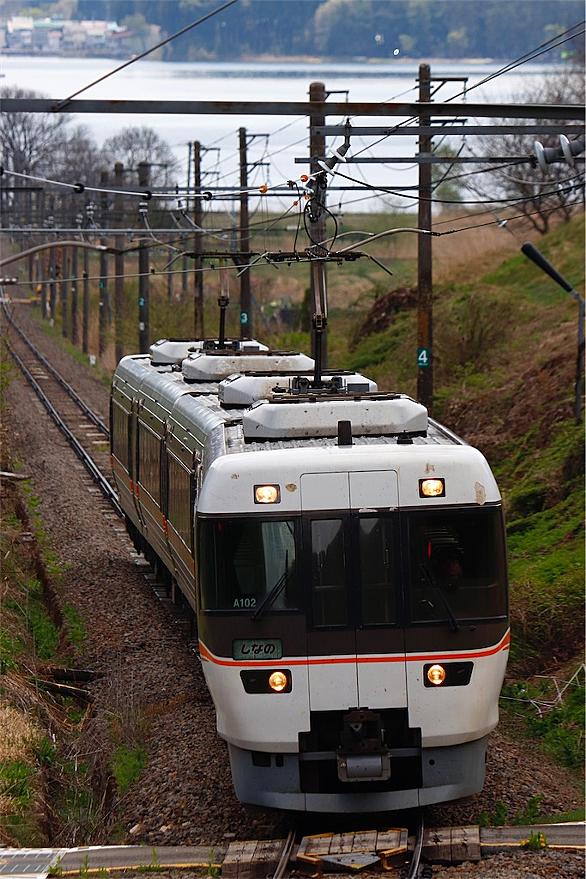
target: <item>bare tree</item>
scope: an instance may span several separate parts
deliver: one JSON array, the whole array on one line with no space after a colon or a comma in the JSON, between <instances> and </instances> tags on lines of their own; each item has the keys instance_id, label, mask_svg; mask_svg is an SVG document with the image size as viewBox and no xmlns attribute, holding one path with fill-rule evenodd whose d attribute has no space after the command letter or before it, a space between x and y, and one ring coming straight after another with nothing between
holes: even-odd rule
<instances>
[{"instance_id":1,"label":"bare tree","mask_svg":"<svg viewBox=\"0 0 586 879\"><path fill-rule=\"evenodd\" d=\"M118 134L107 139L104 143L102 149L102 166L113 168L116 162L121 162L126 170L137 172L139 163L145 162L151 165L151 180L154 186L168 186L178 167L178 163L168 143L151 128L143 126L125 128Z\"/></svg>"},{"instance_id":2,"label":"bare tree","mask_svg":"<svg viewBox=\"0 0 586 879\"><path fill-rule=\"evenodd\" d=\"M51 166L53 153L62 140L69 117L63 114L35 113L23 113L0 114L0 149L5 169L23 173L43 172ZM14 87L6 87L0 90L0 100L8 98L39 98L45 96L37 92Z\"/></svg>"},{"instance_id":3,"label":"bare tree","mask_svg":"<svg viewBox=\"0 0 586 879\"><path fill-rule=\"evenodd\" d=\"M521 134L494 136L481 144L478 151L487 156L526 156L534 158L534 162L507 166L469 180L465 185L471 191L484 198L501 198L510 199L516 213L524 215L529 223L543 235L549 230L552 218L556 217L568 221L579 204L584 202L583 172L564 163L551 164L544 173L536 164L533 147L536 137ZM572 68L555 75L550 75L513 97L515 102L523 104L540 103L563 104L578 104L584 102L584 73L582 68ZM553 135L538 138L544 146L559 147L559 139ZM502 120L503 123L515 124L514 120Z\"/></svg>"},{"instance_id":4,"label":"bare tree","mask_svg":"<svg viewBox=\"0 0 586 879\"><path fill-rule=\"evenodd\" d=\"M99 179L98 168L100 164L100 154L97 144L86 127L81 125L63 131L60 138L56 144L51 158L52 176L62 181L74 183L80 182L89 185L96 185Z\"/></svg>"}]
</instances>

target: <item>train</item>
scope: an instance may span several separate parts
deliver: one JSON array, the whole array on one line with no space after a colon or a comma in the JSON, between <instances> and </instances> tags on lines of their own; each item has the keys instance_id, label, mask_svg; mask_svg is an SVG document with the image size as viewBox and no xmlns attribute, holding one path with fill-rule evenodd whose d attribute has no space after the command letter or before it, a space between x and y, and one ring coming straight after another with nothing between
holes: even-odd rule
<instances>
[{"instance_id":1,"label":"train","mask_svg":"<svg viewBox=\"0 0 586 879\"><path fill-rule=\"evenodd\" d=\"M242 802L286 810L318 812L370 812L400 810L461 798L482 790L488 737L498 722L498 703L510 644L506 552L502 498L484 455L430 417L425 407L402 393L380 393L375 382L358 372L325 370L317 384L312 378L314 360L301 352L273 351L256 340L219 339L158 341L144 354L125 356L114 371L111 392L111 455L113 475L132 542L151 561L192 613L203 672L215 707L218 735L226 741L235 793Z\"/></svg>"}]
</instances>

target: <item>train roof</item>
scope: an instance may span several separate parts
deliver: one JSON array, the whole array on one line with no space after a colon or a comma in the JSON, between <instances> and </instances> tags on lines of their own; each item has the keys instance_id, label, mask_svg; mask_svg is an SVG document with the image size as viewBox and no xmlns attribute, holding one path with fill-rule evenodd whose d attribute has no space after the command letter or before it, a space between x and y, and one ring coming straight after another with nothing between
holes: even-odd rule
<instances>
[{"instance_id":1,"label":"train roof","mask_svg":"<svg viewBox=\"0 0 586 879\"><path fill-rule=\"evenodd\" d=\"M148 355L133 355L123 358L116 370L113 382L114 393L140 398L140 409L161 421L168 417L171 433L183 440L191 433L203 450L208 446L207 463L222 454L286 449L336 446L345 441L357 446L385 445L465 446L459 437L428 417L425 407L403 394L379 394L376 384L365 376L349 371L324 370L323 379L328 392L319 393L311 388L312 359L295 352L272 352L254 340L248 340L239 349L236 342L229 350L206 350L204 346L187 340L166 343L162 339ZM347 424L344 433L339 426Z\"/></svg>"}]
</instances>

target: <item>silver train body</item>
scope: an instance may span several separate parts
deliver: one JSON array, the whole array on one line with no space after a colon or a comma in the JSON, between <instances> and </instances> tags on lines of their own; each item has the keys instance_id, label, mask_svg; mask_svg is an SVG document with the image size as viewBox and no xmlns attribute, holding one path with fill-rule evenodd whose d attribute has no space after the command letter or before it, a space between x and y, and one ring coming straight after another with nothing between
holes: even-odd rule
<instances>
[{"instance_id":1,"label":"silver train body","mask_svg":"<svg viewBox=\"0 0 586 879\"><path fill-rule=\"evenodd\" d=\"M216 708L218 733L227 742L236 794L242 801L292 810L358 812L409 808L471 795L483 787L487 737L498 721L498 703L509 647L506 561L501 496L484 456L428 417L425 409L408 397L378 393L375 385L362 375L340 373L328 376L330 393L313 395L309 387L312 361L303 355L270 352L253 341L224 351L206 350L202 342L163 341L152 346L150 355L124 357L113 377L111 410L113 472L130 533L137 546L160 565L194 611L203 671Z\"/></svg>"}]
</instances>

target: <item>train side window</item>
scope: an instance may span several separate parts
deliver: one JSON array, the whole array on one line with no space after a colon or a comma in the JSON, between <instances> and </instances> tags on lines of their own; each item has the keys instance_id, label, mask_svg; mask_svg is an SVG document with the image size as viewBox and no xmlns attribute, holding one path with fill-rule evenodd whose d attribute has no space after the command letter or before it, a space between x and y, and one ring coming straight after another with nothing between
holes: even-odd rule
<instances>
[{"instance_id":1,"label":"train side window","mask_svg":"<svg viewBox=\"0 0 586 879\"><path fill-rule=\"evenodd\" d=\"M128 455L129 445L129 426L130 416L120 405L113 401L112 404L111 421L112 437L112 453L125 468L127 471L129 468L129 459Z\"/></svg>"},{"instance_id":2,"label":"train side window","mask_svg":"<svg viewBox=\"0 0 586 879\"><path fill-rule=\"evenodd\" d=\"M159 504L161 493L160 489L161 477L160 465L161 459L161 439L157 436L139 420L138 425L138 444L139 480L142 487L146 489L153 499Z\"/></svg>"},{"instance_id":3,"label":"train side window","mask_svg":"<svg viewBox=\"0 0 586 879\"><path fill-rule=\"evenodd\" d=\"M337 626L348 625L348 608L346 584L346 552L343 519L324 519L311 521L312 575L311 579L312 595L312 615L314 627Z\"/></svg>"},{"instance_id":4,"label":"train side window","mask_svg":"<svg viewBox=\"0 0 586 879\"><path fill-rule=\"evenodd\" d=\"M168 509L167 518L186 546L191 549L192 521L193 517L192 502L192 474L171 455L168 455Z\"/></svg>"},{"instance_id":5,"label":"train side window","mask_svg":"<svg viewBox=\"0 0 586 879\"><path fill-rule=\"evenodd\" d=\"M391 624L396 622L396 588L394 572L396 568L393 549L392 524L389 519L374 517L359 518L358 526L359 562L361 577L361 619L363 625L372 625Z\"/></svg>"}]
</instances>

